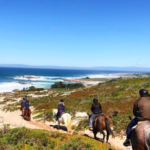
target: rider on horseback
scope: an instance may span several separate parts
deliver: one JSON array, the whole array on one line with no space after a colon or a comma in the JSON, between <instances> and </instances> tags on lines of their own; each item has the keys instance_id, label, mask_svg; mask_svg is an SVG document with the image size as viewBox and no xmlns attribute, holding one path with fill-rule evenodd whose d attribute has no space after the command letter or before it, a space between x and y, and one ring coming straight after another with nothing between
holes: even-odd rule
<instances>
[{"instance_id":1,"label":"rider on horseback","mask_svg":"<svg viewBox=\"0 0 150 150\"><path fill-rule=\"evenodd\" d=\"M29 108L30 104L29 105L29 100L26 100L25 106L23 110L23 114L24 116L25 109L28 108Z\"/></svg>"},{"instance_id":2,"label":"rider on horseback","mask_svg":"<svg viewBox=\"0 0 150 150\"><path fill-rule=\"evenodd\" d=\"M135 101L133 109L133 113L135 117L134 117L128 125L126 133L127 134L127 138L123 144L124 146L128 146L132 145L130 143L131 135L132 127L136 125L139 121L150 121L150 98L148 98L148 91L146 89L142 89L139 91L140 97L137 101Z\"/></svg>"},{"instance_id":3,"label":"rider on horseback","mask_svg":"<svg viewBox=\"0 0 150 150\"><path fill-rule=\"evenodd\" d=\"M65 112L65 108L63 100L61 99L59 104L58 107L58 111L56 117L56 122L58 119L60 115L61 117L61 114Z\"/></svg>"},{"instance_id":4,"label":"rider on horseback","mask_svg":"<svg viewBox=\"0 0 150 150\"><path fill-rule=\"evenodd\" d=\"M24 97L21 103L21 105L25 105L26 101L26 99Z\"/></svg>"},{"instance_id":5,"label":"rider on horseback","mask_svg":"<svg viewBox=\"0 0 150 150\"><path fill-rule=\"evenodd\" d=\"M102 108L100 103L98 103L98 99L94 98L93 101L93 103L91 107L91 111L93 112L92 116L90 117L90 121L89 125L90 124L89 126L91 127L88 129L92 131L93 129L93 121L95 117L99 114L102 114Z\"/></svg>"}]
</instances>

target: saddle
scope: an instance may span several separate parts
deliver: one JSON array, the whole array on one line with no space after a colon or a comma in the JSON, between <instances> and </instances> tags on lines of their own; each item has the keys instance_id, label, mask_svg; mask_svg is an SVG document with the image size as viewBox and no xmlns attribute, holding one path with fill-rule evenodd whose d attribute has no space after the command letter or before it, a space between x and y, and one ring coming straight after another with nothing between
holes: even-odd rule
<instances>
[{"instance_id":1,"label":"saddle","mask_svg":"<svg viewBox=\"0 0 150 150\"><path fill-rule=\"evenodd\" d=\"M136 129L137 126L139 124L148 122L150 121L145 120L147 121L139 121L137 124L137 125L133 126L132 129L132 130Z\"/></svg>"},{"instance_id":2,"label":"saddle","mask_svg":"<svg viewBox=\"0 0 150 150\"><path fill-rule=\"evenodd\" d=\"M96 115L96 116L93 120L93 122L97 121L97 120L99 116L103 116L103 114L100 114Z\"/></svg>"},{"instance_id":3,"label":"saddle","mask_svg":"<svg viewBox=\"0 0 150 150\"><path fill-rule=\"evenodd\" d=\"M59 120L61 118L64 113L65 115L65 112L62 112L58 117Z\"/></svg>"}]
</instances>

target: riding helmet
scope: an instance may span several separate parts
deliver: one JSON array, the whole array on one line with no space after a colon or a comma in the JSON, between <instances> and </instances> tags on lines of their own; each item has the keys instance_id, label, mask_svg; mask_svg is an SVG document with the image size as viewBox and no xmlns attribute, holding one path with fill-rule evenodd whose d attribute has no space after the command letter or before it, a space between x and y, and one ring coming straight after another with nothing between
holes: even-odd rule
<instances>
[{"instance_id":1,"label":"riding helmet","mask_svg":"<svg viewBox=\"0 0 150 150\"><path fill-rule=\"evenodd\" d=\"M63 102L63 99L61 99L60 102Z\"/></svg>"},{"instance_id":2,"label":"riding helmet","mask_svg":"<svg viewBox=\"0 0 150 150\"><path fill-rule=\"evenodd\" d=\"M147 97L148 95L148 91L145 89L141 89L139 92L140 96L143 97Z\"/></svg>"},{"instance_id":3,"label":"riding helmet","mask_svg":"<svg viewBox=\"0 0 150 150\"><path fill-rule=\"evenodd\" d=\"M98 102L98 99L94 98L93 101L94 103Z\"/></svg>"}]
</instances>

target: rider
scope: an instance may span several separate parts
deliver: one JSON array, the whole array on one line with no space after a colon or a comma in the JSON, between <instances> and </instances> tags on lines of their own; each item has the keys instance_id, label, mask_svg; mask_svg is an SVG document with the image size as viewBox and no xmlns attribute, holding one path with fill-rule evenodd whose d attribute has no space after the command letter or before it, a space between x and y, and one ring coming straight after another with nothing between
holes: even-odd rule
<instances>
[{"instance_id":1,"label":"rider","mask_svg":"<svg viewBox=\"0 0 150 150\"><path fill-rule=\"evenodd\" d=\"M93 103L91 107L91 111L93 112L92 116L90 118L90 124L89 122L90 126L89 130L91 130L92 132L93 128L93 121L95 117L99 114L102 114L102 108L100 103L98 103L98 99L94 98L93 101Z\"/></svg>"},{"instance_id":2,"label":"rider","mask_svg":"<svg viewBox=\"0 0 150 150\"><path fill-rule=\"evenodd\" d=\"M25 105L26 101L26 99L24 97L21 103L21 105Z\"/></svg>"},{"instance_id":3,"label":"rider","mask_svg":"<svg viewBox=\"0 0 150 150\"><path fill-rule=\"evenodd\" d=\"M25 98L26 102L28 100L27 96L26 94Z\"/></svg>"},{"instance_id":4,"label":"rider","mask_svg":"<svg viewBox=\"0 0 150 150\"><path fill-rule=\"evenodd\" d=\"M29 108L30 104L29 105L29 100L27 100L25 104L25 106L23 110L23 114L24 116L24 112L26 108Z\"/></svg>"},{"instance_id":5,"label":"rider","mask_svg":"<svg viewBox=\"0 0 150 150\"><path fill-rule=\"evenodd\" d=\"M63 99L61 99L59 104L58 107L58 111L56 117L56 121L57 121L60 115L65 112L65 108L64 104Z\"/></svg>"},{"instance_id":6,"label":"rider","mask_svg":"<svg viewBox=\"0 0 150 150\"><path fill-rule=\"evenodd\" d=\"M127 138L123 144L124 146L128 146L132 145L130 143L131 135L132 127L136 125L138 122L139 121L150 121L150 98L148 98L148 91L146 89L142 89L139 91L140 97L137 101L135 101L133 108L133 113L135 117L134 117L128 125L126 133L127 137Z\"/></svg>"}]
</instances>

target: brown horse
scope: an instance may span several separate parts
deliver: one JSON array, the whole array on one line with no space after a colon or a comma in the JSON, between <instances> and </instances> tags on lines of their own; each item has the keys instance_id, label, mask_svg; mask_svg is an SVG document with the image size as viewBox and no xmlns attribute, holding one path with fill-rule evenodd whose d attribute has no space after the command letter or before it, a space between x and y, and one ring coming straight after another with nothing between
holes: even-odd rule
<instances>
[{"instance_id":1,"label":"brown horse","mask_svg":"<svg viewBox=\"0 0 150 150\"><path fill-rule=\"evenodd\" d=\"M105 142L105 134L104 130L106 130L107 134L107 138L106 139L107 141L106 142L108 143L110 133L114 138L114 134L110 127L110 123L108 117L104 116L106 115L101 114L99 115L97 115L93 122L93 130L94 138L97 139L96 135L98 134L96 133L100 132L102 135L103 133L103 142ZM91 116L92 115L89 115L89 120Z\"/></svg>"},{"instance_id":2,"label":"brown horse","mask_svg":"<svg viewBox=\"0 0 150 150\"><path fill-rule=\"evenodd\" d=\"M150 150L150 122L139 122L137 126L137 127L132 130L131 137L132 149L135 150Z\"/></svg>"},{"instance_id":3,"label":"brown horse","mask_svg":"<svg viewBox=\"0 0 150 150\"><path fill-rule=\"evenodd\" d=\"M25 106L26 105L21 105L22 117L23 115L23 110Z\"/></svg>"},{"instance_id":4,"label":"brown horse","mask_svg":"<svg viewBox=\"0 0 150 150\"><path fill-rule=\"evenodd\" d=\"M28 122L29 121L31 120L31 110L28 108L26 108L24 112L24 120L25 118Z\"/></svg>"}]
</instances>

